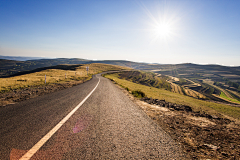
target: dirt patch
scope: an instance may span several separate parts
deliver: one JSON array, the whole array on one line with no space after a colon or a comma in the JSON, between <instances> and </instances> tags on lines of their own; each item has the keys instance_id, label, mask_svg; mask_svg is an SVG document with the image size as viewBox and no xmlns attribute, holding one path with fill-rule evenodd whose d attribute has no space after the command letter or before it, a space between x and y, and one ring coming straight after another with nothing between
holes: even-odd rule
<instances>
[{"instance_id":1,"label":"dirt patch","mask_svg":"<svg viewBox=\"0 0 240 160\"><path fill-rule=\"evenodd\" d=\"M215 123L211 121L204 117L199 117L187 116L186 118L188 119L191 124L196 125L200 127L207 127L211 125L217 125Z\"/></svg>"},{"instance_id":2,"label":"dirt patch","mask_svg":"<svg viewBox=\"0 0 240 160\"><path fill-rule=\"evenodd\" d=\"M149 117L151 118L166 132L176 141L180 143L186 155L189 159L232 159L230 160L240 159L240 125L239 121L232 118L227 118L223 115L210 115L206 113L202 112L194 112L190 106L186 106L182 105L174 104L162 100L147 98L142 98L142 100L136 99L125 90L123 90L129 97L133 101L142 109L146 112Z\"/></svg>"},{"instance_id":3,"label":"dirt patch","mask_svg":"<svg viewBox=\"0 0 240 160\"><path fill-rule=\"evenodd\" d=\"M68 88L69 88L82 83L86 81L82 80L80 81L74 81L62 83L55 83L39 86L33 86L26 88L13 90L3 93L0 94L0 107L3 106L10 104L13 104L17 102L23 101L27 99L33 98L39 96L54 92Z\"/></svg>"}]
</instances>

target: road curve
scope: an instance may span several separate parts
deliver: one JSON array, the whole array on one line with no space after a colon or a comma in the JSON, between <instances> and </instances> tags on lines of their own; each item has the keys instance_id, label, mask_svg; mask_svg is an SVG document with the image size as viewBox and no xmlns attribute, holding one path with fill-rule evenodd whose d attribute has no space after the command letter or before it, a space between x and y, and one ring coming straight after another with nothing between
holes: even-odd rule
<instances>
[{"instance_id":1,"label":"road curve","mask_svg":"<svg viewBox=\"0 0 240 160\"><path fill-rule=\"evenodd\" d=\"M16 104L0 108L0 160L9 159L19 159L56 125L88 95L94 89L100 78L100 83L94 92L85 102L51 138L33 155L31 159L124 159L184 159L178 145L139 108L114 85L111 81L98 75L96 75L89 81L80 85L60 91L24 101Z\"/></svg>"}]
</instances>

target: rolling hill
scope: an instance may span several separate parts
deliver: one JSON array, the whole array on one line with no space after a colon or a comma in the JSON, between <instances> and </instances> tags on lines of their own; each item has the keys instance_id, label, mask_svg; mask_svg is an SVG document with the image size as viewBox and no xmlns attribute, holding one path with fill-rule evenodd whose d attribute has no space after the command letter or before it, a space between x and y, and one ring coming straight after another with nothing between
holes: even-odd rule
<instances>
[{"instance_id":1,"label":"rolling hill","mask_svg":"<svg viewBox=\"0 0 240 160\"><path fill-rule=\"evenodd\" d=\"M0 59L0 77L6 77L13 76L18 73L20 72L33 70L38 68L56 66L56 65L65 64L87 64L96 63L109 64L121 66L125 67L136 68L138 69L143 68L147 68L148 64L144 63L139 63L121 60L110 60L100 61L96 61L81 59L74 58L72 59L61 58L57 59L44 59L34 60L20 61L8 60L4 59Z\"/></svg>"},{"instance_id":2,"label":"rolling hill","mask_svg":"<svg viewBox=\"0 0 240 160\"><path fill-rule=\"evenodd\" d=\"M227 102L231 101L234 102L239 101L240 98L238 94L240 93L240 67L232 67L217 65L201 65L188 63L182 64L157 64L141 63L122 60L107 60L97 61L75 58L70 59L66 58L59 58L57 59L39 59L23 61L8 60L4 59L0 59L0 78L7 77L11 77L39 71L42 69L46 69L63 64L71 65L76 64L76 65L97 63L106 64L116 65L120 66L133 68L133 69L153 72L156 74L171 77L171 79L167 81L171 84L171 88L173 92L186 95L190 95L194 97L206 97L213 100L223 102Z\"/></svg>"}]
</instances>

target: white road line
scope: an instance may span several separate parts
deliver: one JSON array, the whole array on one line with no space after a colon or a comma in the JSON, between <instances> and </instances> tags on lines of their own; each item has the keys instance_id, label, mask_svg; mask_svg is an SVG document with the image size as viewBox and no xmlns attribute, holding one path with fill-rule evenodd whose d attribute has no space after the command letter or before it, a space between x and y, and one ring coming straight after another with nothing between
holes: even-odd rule
<instances>
[{"instance_id":1,"label":"white road line","mask_svg":"<svg viewBox=\"0 0 240 160\"><path fill-rule=\"evenodd\" d=\"M64 118L50 131L37 143L25 154L18 160L29 160L40 148L44 145L46 141L48 141L55 132L70 118L78 109L91 95L95 90L100 82L100 77L99 80L97 84L93 90L86 96L84 100L75 107L68 115Z\"/></svg>"}]
</instances>

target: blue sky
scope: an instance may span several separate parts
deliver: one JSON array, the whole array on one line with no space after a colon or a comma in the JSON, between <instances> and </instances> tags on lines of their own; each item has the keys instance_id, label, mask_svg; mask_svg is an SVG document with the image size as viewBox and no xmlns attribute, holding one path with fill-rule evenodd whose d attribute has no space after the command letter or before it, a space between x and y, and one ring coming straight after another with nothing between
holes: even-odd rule
<instances>
[{"instance_id":1,"label":"blue sky","mask_svg":"<svg viewBox=\"0 0 240 160\"><path fill-rule=\"evenodd\" d=\"M147 62L167 64L184 63L213 64L240 66L240 1L234 0L229 1L211 0L167 0L163 1L151 0L100 0L56 1L52 0L48 1L27 0L17 1L0 0L0 55L11 56L55 57L58 58L78 58L104 60L129 60L137 62Z\"/></svg>"}]
</instances>

